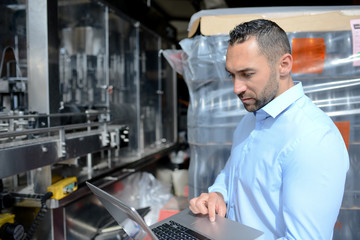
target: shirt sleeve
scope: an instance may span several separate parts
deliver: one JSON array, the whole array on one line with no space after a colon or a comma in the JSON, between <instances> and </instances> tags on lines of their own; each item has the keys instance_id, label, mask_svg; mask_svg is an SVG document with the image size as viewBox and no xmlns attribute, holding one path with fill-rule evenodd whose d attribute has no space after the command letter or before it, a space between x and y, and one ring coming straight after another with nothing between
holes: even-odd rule
<instances>
[{"instance_id":1,"label":"shirt sleeve","mask_svg":"<svg viewBox=\"0 0 360 240\"><path fill-rule=\"evenodd\" d=\"M230 162L230 158L229 158L224 168L219 174L216 178L214 184L208 188L208 192L218 192L222 194L224 198L225 203L227 204L228 203L229 195L228 197L229 181L230 167L231 163Z\"/></svg>"},{"instance_id":2,"label":"shirt sleeve","mask_svg":"<svg viewBox=\"0 0 360 240\"><path fill-rule=\"evenodd\" d=\"M296 141L293 145L288 147L286 151L289 155L285 158L287 162L283 162L283 184L282 189L283 193L282 204L283 208L282 211L284 220L286 227L285 235L282 239L331 239L335 223L341 206L344 190L346 175L349 165L349 159L347 150L342 140L336 132L328 130L318 130Z\"/></svg>"},{"instance_id":3,"label":"shirt sleeve","mask_svg":"<svg viewBox=\"0 0 360 240\"><path fill-rule=\"evenodd\" d=\"M250 124L254 124L252 119L254 114L248 114L243 117L241 121L235 130L233 136L233 142L230 156L225 165L223 169L218 175L215 180L214 184L208 188L208 192L218 192L222 194L224 198L225 203L228 204L229 198L230 197L232 184L230 180L231 173L234 169L233 162L234 160L231 155L233 152L233 148L237 146L242 140L248 136L249 132L255 127ZM243 129L247 129L247 131L241 130Z\"/></svg>"}]
</instances>

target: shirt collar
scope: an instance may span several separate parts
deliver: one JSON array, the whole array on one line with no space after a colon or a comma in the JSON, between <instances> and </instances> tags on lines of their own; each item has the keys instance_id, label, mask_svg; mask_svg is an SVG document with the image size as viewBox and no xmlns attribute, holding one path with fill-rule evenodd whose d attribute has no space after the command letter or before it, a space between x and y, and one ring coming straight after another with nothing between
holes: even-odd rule
<instances>
[{"instance_id":1,"label":"shirt collar","mask_svg":"<svg viewBox=\"0 0 360 240\"><path fill-rule=\"evenodd\" d=\"M297 100L304 95L303 86L302 88L302 83L297 81L294 81L295 85L280 95L275 98L262 108L257 111L256 114L257 114L264 111L267 114L274 118L275 118L288 107Z\"/></svg>"}]
</instances>

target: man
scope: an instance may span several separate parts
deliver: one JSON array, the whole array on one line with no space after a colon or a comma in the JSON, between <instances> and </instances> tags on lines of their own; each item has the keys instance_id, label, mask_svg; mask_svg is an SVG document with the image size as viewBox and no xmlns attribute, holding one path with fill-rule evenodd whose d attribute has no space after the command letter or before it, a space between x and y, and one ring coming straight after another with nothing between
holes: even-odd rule
<instances>
[{"instance_id":1,"label":"man","mask_svg":"<svg viewBox=\"0 0 360 240\"><path fill-rule=\"evenodd\" d=\"M204 193L190 201L190 209L196 214L209 214L210 221L215 221L216 213L260 230L264 231L264 239L331 239L343 197L346 174L349 167L349 159L346 147L340 133L330 118L318 108L304 94L301 82L293 82L291 75L293 60L287 35L276 23L268 20L258 19L238 25L231 33L226 56L226 68L233 80L234 90L248 112L243 118L234 133L232 151L224 168L217 177L214 184L208 189L210 193Z\"/></svg>"}]
</instances>

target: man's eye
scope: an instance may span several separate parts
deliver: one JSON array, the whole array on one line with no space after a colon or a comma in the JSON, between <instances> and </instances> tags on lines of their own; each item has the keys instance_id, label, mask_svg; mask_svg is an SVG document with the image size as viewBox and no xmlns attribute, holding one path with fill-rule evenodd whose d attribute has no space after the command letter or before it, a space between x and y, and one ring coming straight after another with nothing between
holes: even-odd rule
<instances>
[{"instance_id":1,"label":"man's eye","mask_svg":"<svg viewBox=\"0 0 360 240\"><path fill-rule=\"evenodd\" d=\"M228 73L228 77L233 79L234 78L234 74L230 73Z\"/></svg>"},{"instance_id":2,"label":"man's eye","mask_svg":"<svg viewBox=\"0 0 360 240\"><path fill-rule=\"evenodd\" d=\"M243 76L247 78L249 78L253 76L253 73L243 73Z\"/></svg>"}]
</instances>

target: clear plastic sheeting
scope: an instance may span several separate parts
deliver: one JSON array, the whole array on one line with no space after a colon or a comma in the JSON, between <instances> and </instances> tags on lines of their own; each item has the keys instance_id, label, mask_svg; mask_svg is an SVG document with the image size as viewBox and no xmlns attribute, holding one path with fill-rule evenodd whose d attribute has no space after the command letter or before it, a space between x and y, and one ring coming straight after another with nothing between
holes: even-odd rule
<instances>
[{"instance_id":1,"label":"clear plastic sheeting","mask_svg":"<svg viewBox=\"0 0 360 240\"><path fill-rule=\"evenodd\" d=\"M233 85L225 70L225 59L228 39L228 35L203 36L197 35L190 39L185 39L180 42L181 50L167 52L167 58L177 72L183 75L189 90L190 98L190 104L188 110L188 137L191 153L189 173L189 197L191 198L199 195L211 185L229 157L232 141L233 131L246 112L241 103L233 92ZM360 163L359 159L360 153L359 143L360 139L360 67L354 63L357 59L353 53L353 37L351 31L336 31L332 32L292 32L288 34L294 57L293 80L302 82L306 94L324 111L336 122L350 122L350 135L345 137L349 143L350 167L347 177L344 198L338 221L339 225L334 231L334 239L360 239L360 233L359 227L360 199Z\"/></svg>"},{"instance_id":2,"label":"clear plastic sheeting","mask_svg":"<svg viewBox=\"0 0 360 240\"><path fill-rule=\"evenodd\" d=\"M241 118L246 112L235 94L233 93L232 82L225 70L225 55L228 43L228 37L219 35L211 37L197 36L191 39L185 39L180 42L183 51L175 50L165 50L164 55L176 71L183 75L189 90L190 98L190 104L188 110L187 120L188 126L188 140L190 147L189 188L189 198L200 195L203 192L207 192L207 188L211 185L220 171L224 166L231 149L233 131L234 131Z\"/></svg>"},{"instance_id":3,"label":"clear plastic sheeting","mask_svg":"<svg viewBox=\"0 0 360 240\"><path fill-rule=\"evenodd\" d=\"M136 209L140 208L151 207L150 211L144 218L145 222L149 225L151 225L157 222L159 218L160 209L174 196L171 193L171 185L164 184L155 178L152 174L145 172L136 172L128 177L122 181L122 186L125 186L122 190L115 194L116 197L127 203Z\"/></svg>"}]
</instances>

